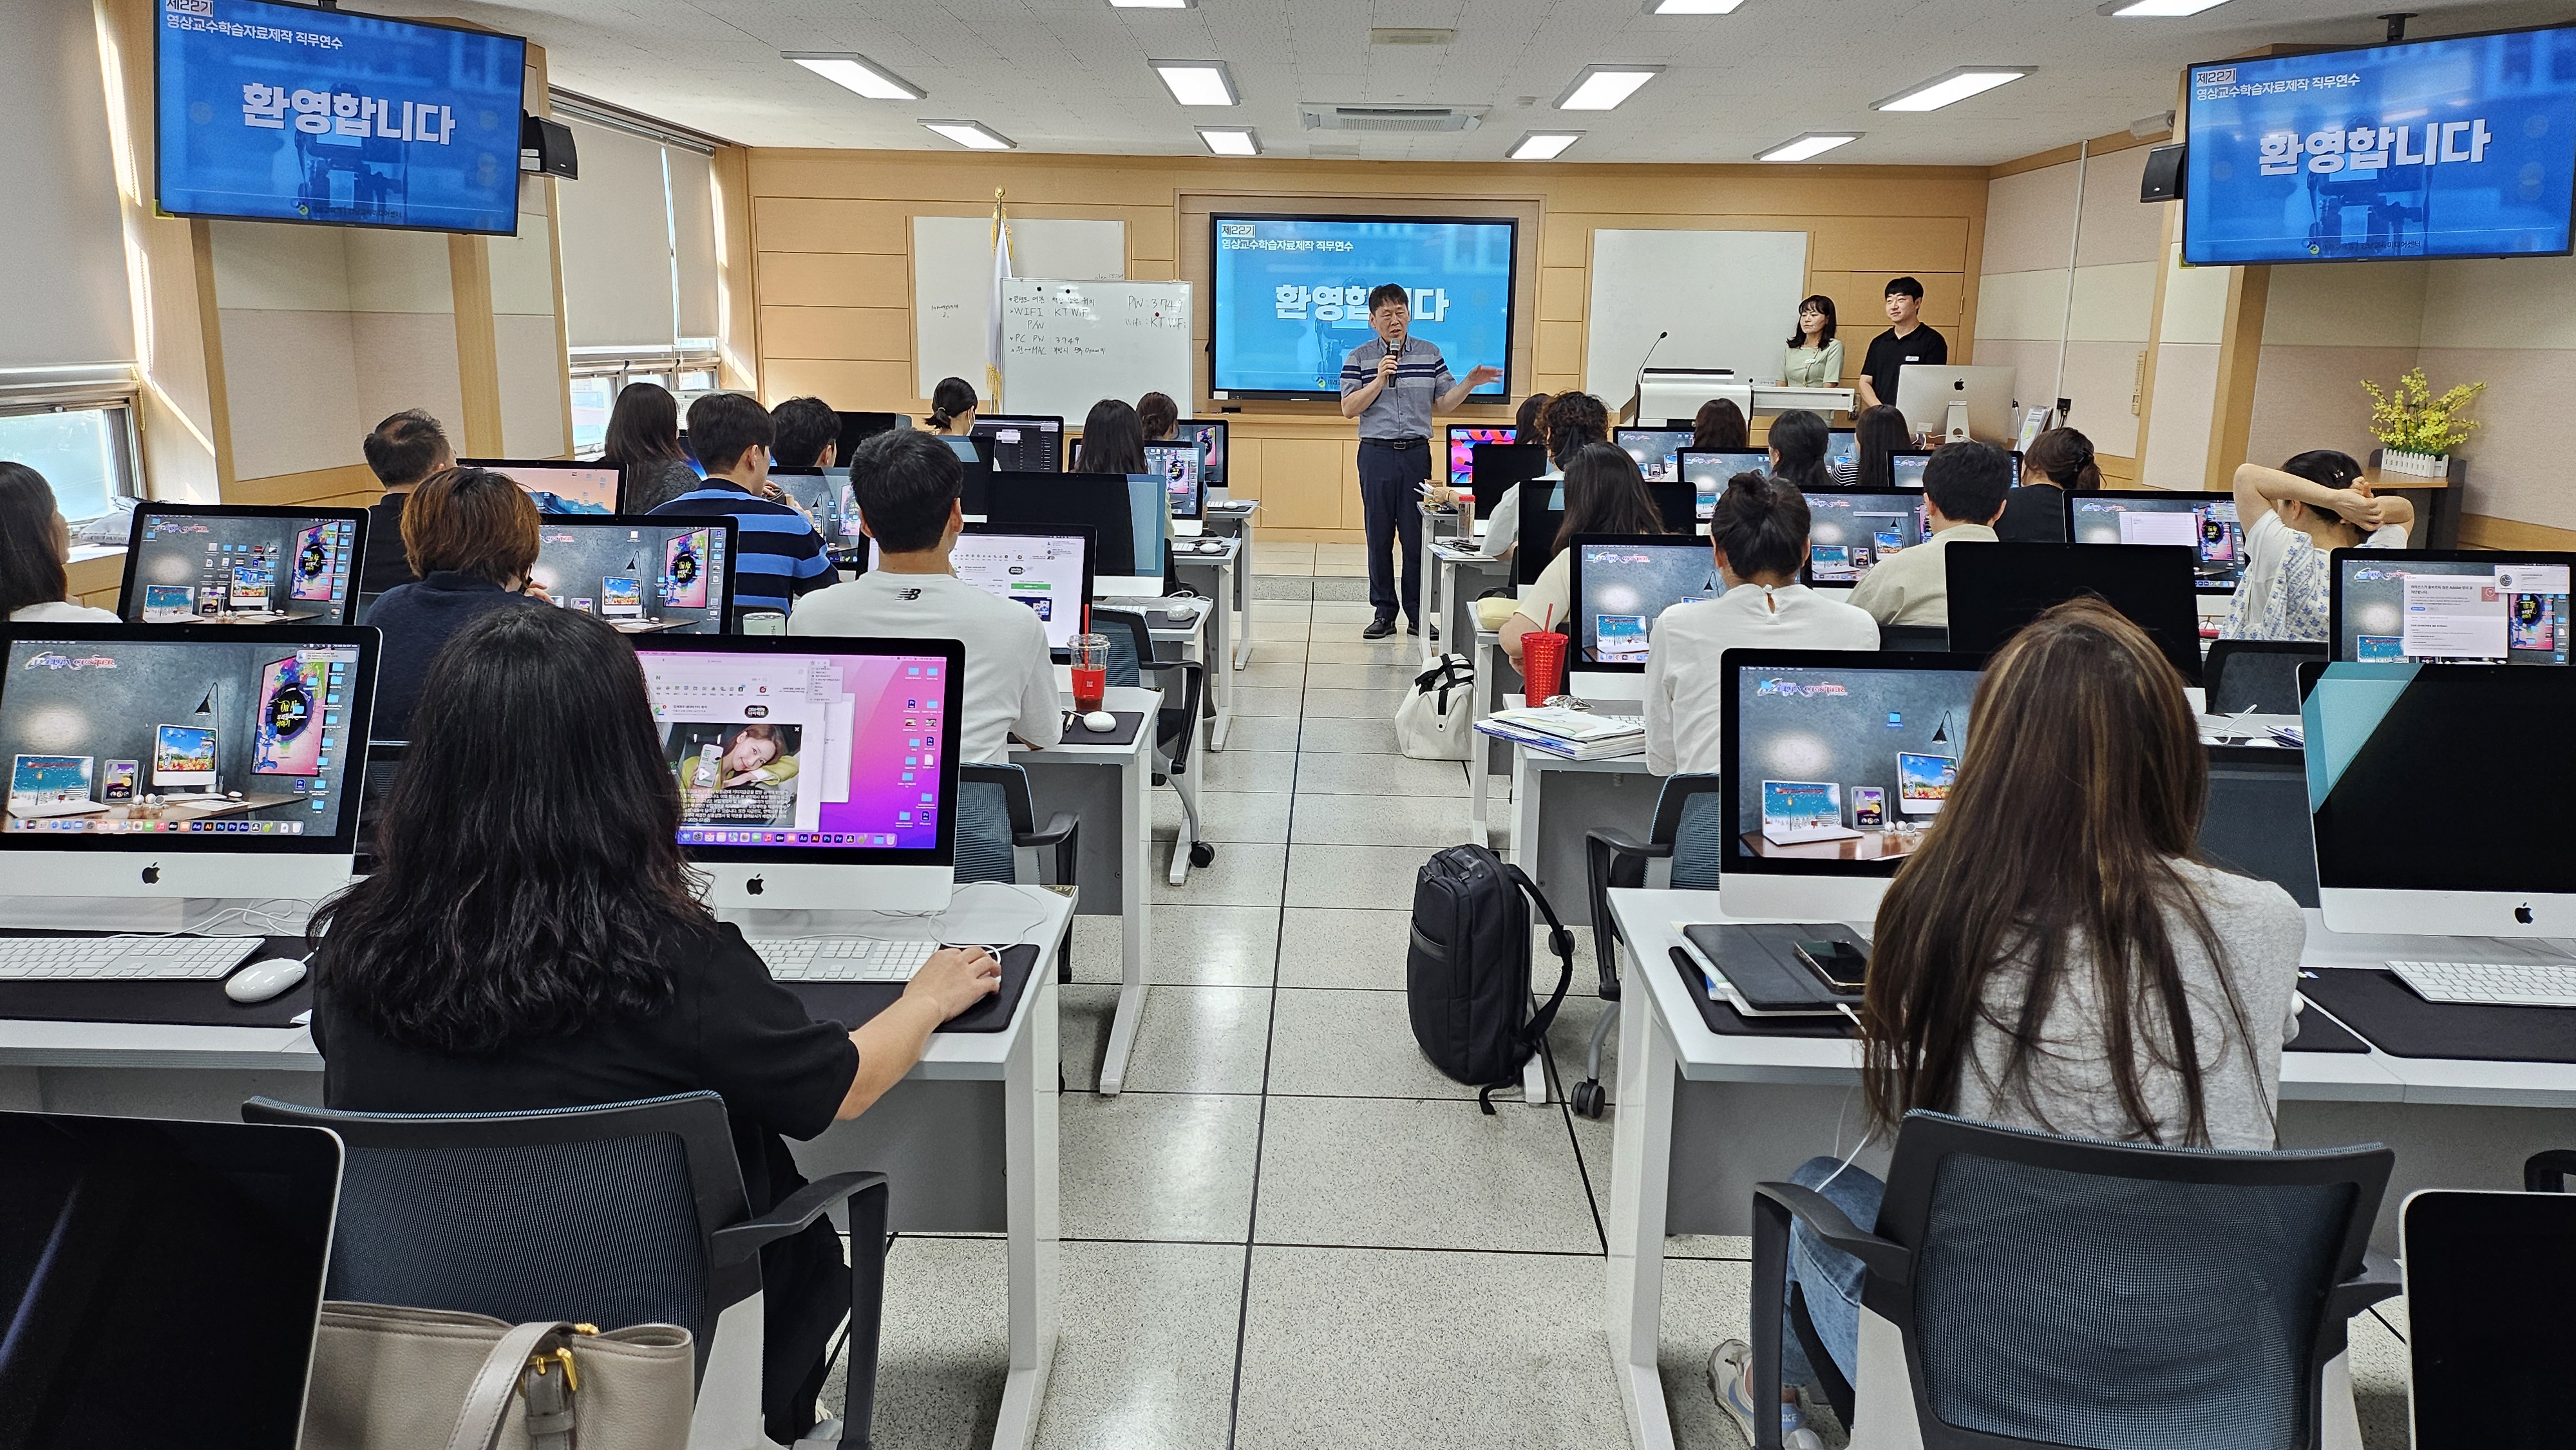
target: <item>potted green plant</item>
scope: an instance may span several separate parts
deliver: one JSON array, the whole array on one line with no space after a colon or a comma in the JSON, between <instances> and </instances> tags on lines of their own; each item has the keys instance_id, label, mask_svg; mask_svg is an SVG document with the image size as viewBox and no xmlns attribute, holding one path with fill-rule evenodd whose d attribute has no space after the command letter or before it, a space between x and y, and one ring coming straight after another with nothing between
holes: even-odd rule
<instances>
[{"instance_id":1,"label":"potted green plant","mask_svg":"<svg viewBox=\"0 0 2576 1450\"><path fill-rule=\"evenodd\" d=\"M2487 386L2484 382L2457 385L2435 398L2420 366L2404 373L2392 389L2384 391L2377 383L2365 379L2360 384L2373 400L2371 431L2382 447L2379 464L2381 472L2426 477L2446 477L2450 452L2480 425L2477 420L2460 416Z\"/></svg>"}]
</instances>

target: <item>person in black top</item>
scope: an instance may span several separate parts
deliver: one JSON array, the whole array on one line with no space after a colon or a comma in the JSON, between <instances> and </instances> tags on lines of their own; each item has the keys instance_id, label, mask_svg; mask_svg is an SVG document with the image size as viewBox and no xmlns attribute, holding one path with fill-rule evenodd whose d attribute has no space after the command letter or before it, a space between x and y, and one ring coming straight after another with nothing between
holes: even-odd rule
<instances>
[{"instance_id":1,"label":"person in black top","mask_svg":"<svg viewBox=\"0 0 2576 1450\"><path fill-rule=\"evenodd\" d=\"M461 630L435 663L377 834L378 869L316 913L314 1043L325 1059L324 1100L333 1109L414 1113L516 1111L600 1105L707 1089L725 1098L752 1212L766 1212L803 1183L781 1138L807 1139L866 1110L915 1065L933 1029L998 989L998 965L980 949L939 951L892 1005L853 1032L810 1017L794 992L776 983L736 927L713 918L675 842L681 807L636 654L611 627L586 615L548 608L492 611ZM811 1428L832 1332L849 1307L847 1268L829 1221L762 1250L766 1338L762 1405L769 1438L791 1444Z\"/></svg>"},{"instance_id":2,"label":"person in black top","mask_svg":"<svg viewBox=\"0 0 2576 1450\"><path fill-rule=\"evenodd\" d=\"M676 398L666 389L650 382L629 383L617 396L605 433L601 462L619 464L625 469L623 512L642 515L698 487L700 476L680 442Z\"/></svg>"},{"instance_id":3,"label":"person in black top","mask_svg":"<svg viewBox=\"0 0 2576 1450\"><path fill-rule=\"evenodd\" d=\"M1892 326L1871 341L1858 388L1860 406L1897 405L1899 374L1904 364L1945 365L1948 361L1946 339L1918 319L1924 292L1921 282L1910 275L1891 279L1886 288L1886 313Z\"/></svg>"},{"instance_id":4,"label":"person in black top","mask_svg":"<svg viewBox=\"0 0 2576 1450\"><path fill-rule=\"evenodd\" d=\"M380 741L403 741L435 656L454 634L483 613L533 602L552 602L529 578L539 552L540 515L530 497L505 475L484 469L451 468L431 476L416 489L402 515L400 538L404 553L421 572L420 580L393 589L370 606L364 622L383 633L372 735Z\"/></svg>"},{"instance_id":5,"label":"person in black top","mask_svg":"<svg viewBox=\"0 0 2576 1450\"><path fill-rule=\"evenodd\" d=\"M807 396L787 399L770 411L776 434L770 451L776 468L800 469L829 466L828 452L837 441L840 425L838 414L823 399Z\"/></svg>"},{"instance_id":6,"label":"person in black top","mask_svg":"<svg viewBox=\"0 0 2576 1450\"><path fill-rule=\"evenodd\" d=\"M364 601L408 583L415 577L406 559L400 524L407 498L429 475L454 466L454 452L438 421L423 410L411 409L387 417L361 443L366 463L385 490L384 497L369 507L368 533L369 545L362 565L359 592Z\"/></svg>"},{"instance_id":7,"label":"person in black top","mask_svg":"<svg viewBox=\"0 0 2576 1450\"><path fill-rule=\"evenodd\" d=\"M2003 513L1994 525L2000 542L2062 543L2068 541L2068 489L2101 489L2102 477L2090 439L2077 430L2059 427L2040 433L2023 456L2019 485L2008 492Z\"/></svg>"}]
</instances>

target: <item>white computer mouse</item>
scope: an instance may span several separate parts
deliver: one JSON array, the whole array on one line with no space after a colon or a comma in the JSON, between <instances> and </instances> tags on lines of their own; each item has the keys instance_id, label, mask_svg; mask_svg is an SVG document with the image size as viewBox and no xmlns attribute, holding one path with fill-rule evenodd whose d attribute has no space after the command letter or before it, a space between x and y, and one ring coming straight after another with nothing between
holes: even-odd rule
<instances>
[{"instance_id":1,"label":"white computer mouse","mask_svg":"<svg viewBox=\"0 0 2576 1450\"><path fill-rule=\"evenodd\" d=\"M289 991L305 979L309 970L304 960L281 958L256 962L234 973L222 986L226 996L235 1003L253 1005L271 1000Z\"/></svg>"},{"instance_id":2,"label":"white computer mouse","mask_svg":"<svg viewBox=\"0 0 2576 1450\"><path fill-rule=\"evenodd\" d=\"M1165 612L1171 617L1178 619L1194 619L1202 612L1202 606L1198 601L1190 599L1179 599L1169 602L1165 607Z\"/></svg>"},{"instance_id":3,"label":"white computer mouse","mask_svg":"<svg viewBox=\"0 0 2576 1450\"><path fill-rule=\"evenodd\" d=\"M1088 711L1079 717L1085 730L1095 733L1107 733L1117 728L1117 717L1111 712L1104 710Z\"/></svg>"}]
</instances>

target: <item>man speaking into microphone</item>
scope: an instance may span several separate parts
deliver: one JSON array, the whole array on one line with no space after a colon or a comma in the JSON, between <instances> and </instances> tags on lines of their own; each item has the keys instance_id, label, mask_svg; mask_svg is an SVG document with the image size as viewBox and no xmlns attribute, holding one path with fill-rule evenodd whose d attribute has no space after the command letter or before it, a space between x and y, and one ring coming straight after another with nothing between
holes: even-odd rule
<instances>
[{"instance_id":1,"label":"man speaking into microphone","mask_svg":"<svg viewBox=\"0 0 2576 1450\"><path fill-rule=\"evenodd\" d=\"M1377 286L1368 296L1370 323L1377 339L1354 348L1345 359L1340 380L1342 416L1359 419L1358 471L1363 501L1370 598L1375 617L1362 633L1367 640L1391 636L1399 603L1395 569L1401 567L1401 606L1409 634L1420 633L1418 571L1421 519L1417 504L1431 471L1430 427L1433 414L1457 409L1474 389L1503 376L1497 367L1475 366L1463 380L1454 380L1437 346L1409 335L1409 293L1393 283ZM1400 564L1390 565L1389 547L1400 549Z\"/></svg>"}]
</instances>

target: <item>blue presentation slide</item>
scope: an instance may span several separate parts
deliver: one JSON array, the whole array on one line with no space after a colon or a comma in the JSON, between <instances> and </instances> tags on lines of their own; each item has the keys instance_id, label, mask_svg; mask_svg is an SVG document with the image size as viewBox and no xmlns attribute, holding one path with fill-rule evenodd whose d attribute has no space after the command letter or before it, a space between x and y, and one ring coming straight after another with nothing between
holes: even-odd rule
<instances>
[{"instance_id":1,"label":"blue presentation slide","mask_svg":"<svg viewBox=\"0 0 2576 1450\"><path fill-rule=\"evenodd\" d=\"M2184 256L2190 263L2211 265L2414 256L2438 257L2551 254L2569 251L2571 201L2576 201L2576 28L2563 27L2192 67L2190 74Z\"/></svg>"},{"instance_id":2,"label":"blue presentation slide","mask_svg":"<svg viewBox=\"0 0 2576 1450\"><path fill-rule=\"evenodd\" d=\"M157 51L158 202L172 214L515 234L525 43L522 39L257 0L162 0Z\"/></svg>"},{"instance_id":3,"label":"blue presentation slide","mask_svg":"<svg viewBox=\"0 0 2576 1450\"><path fill-rule=\"evenodd\" d=\"M1218 214L1214 219L1212 345L1214 391L1229 395L1339 396L1341 368L1348 351L1372 338L1366 295L1377 286L1393 282L1409 290L1411 335L1437 345L1457 378L1479 364L1509 370L1515 224L1507 219L1470 220L1328 217L1260 217ZM1508 375L1475 391L1479 400L1503 400L1510 396Z\"/></svg>"}]
</instances>

